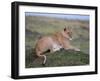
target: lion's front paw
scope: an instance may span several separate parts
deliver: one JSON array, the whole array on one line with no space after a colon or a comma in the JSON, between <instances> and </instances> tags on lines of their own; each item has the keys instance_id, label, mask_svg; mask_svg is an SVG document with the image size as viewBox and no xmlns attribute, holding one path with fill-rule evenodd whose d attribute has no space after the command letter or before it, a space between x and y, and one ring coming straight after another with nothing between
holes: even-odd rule
<instances>
[{"instance_id":1,"label":"lion's front paw","mask_svg":"<svg viewBox=\"0 0 100 81\"><path fill-rule=\"evenodd\" d=\"M79 51L81 50L77 48L76 50L75 48L75 51Z\"/></svg>"}]
</instances>

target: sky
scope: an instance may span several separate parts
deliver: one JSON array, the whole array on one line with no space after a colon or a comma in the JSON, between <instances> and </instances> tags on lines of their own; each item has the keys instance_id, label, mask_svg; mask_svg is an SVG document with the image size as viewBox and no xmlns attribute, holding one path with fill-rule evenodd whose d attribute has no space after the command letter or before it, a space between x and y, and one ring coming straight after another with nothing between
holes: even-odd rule
<instances>
[{"instance_id":1,"label":"sky","mask_svg":"<svg viewBox=\"0 0 100 81\"><path fill-rule=\"evenodd\" d=\"M73 14L65 14L51 13L40 13L36 12L38 13L34 12L25 12L25 16L41 16L48 17L59 18L64 19L77 20L89 20L89 15L85 15Z\"/></svg>"}]
</instances>

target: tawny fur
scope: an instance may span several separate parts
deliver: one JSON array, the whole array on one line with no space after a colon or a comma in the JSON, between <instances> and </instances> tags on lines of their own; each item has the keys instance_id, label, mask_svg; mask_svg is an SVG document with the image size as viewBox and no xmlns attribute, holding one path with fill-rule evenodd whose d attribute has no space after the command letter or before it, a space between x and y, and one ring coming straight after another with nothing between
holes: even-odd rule
<instances>
[{"instance_id":1,"label":"tawny fur","mask_svg":"<svg viewBox=\"0 0 100 81\"><path fill-rule=\"evenodd\" d=\"M36 55L41 58L43 58L43 64L47 63L46 62L46 55L44 54L43 53L48 50L50 50L50 52L53 52L58 51L62 48L66 49L64 50L72 49L76 51L78 51L80 50L76 48L72 46L71 47L70 40L71 38L72 40L72 31L70 29L66 28L63 28L65 29L59 32L57 32L51 36L46 36L41 38L37 41L35 49L36 49Z\"/></svg>"}]
</instances>

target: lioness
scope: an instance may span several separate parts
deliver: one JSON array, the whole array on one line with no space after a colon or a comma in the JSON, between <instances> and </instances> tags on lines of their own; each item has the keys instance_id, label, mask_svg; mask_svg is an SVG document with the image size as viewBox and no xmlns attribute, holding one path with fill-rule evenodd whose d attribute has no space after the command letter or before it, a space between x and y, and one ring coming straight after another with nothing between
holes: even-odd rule
<instances>
[{"instance_id":1,"label":"lioness","mask_svg":"<svg viewBox=\"0 0 100 81\"><path fill-rule=\"evenodd\" d=\"M36 54L39 58L40 57L44 59L43 62L44 65L46 62L46 55L44 55L44 52L47 52L45 51L50 50L50 52L54 52L60 50L62 48L64 48L66 50L71 49L76 51L80 51L80 50L74 47L70 44L70 40L72 40L72 32L70 28L66 28L66 26L62 31L58 32L57 32L53 35L52 36L48 36L42 37L37 41L35 51L36 49Z\"/></svg>"}]
</instances>

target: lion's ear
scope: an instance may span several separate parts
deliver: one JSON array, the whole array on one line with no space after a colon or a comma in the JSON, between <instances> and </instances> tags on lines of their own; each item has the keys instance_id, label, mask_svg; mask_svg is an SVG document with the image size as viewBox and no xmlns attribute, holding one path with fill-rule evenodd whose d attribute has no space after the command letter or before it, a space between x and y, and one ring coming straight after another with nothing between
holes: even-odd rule
<instances>
[{"instance_id":1,"label":"lion's ear","mask_svg":"<svg viewBox=\"0 0 100 81\"><path fill-rule=\"evenodd\" d=\"M66 31L67 30L65 26L64 31Z\"/></svg>"}]
</instances>

